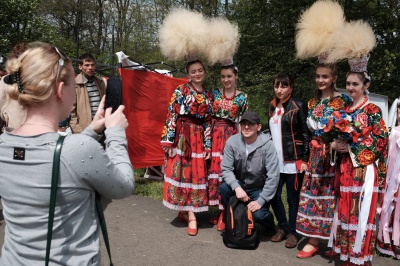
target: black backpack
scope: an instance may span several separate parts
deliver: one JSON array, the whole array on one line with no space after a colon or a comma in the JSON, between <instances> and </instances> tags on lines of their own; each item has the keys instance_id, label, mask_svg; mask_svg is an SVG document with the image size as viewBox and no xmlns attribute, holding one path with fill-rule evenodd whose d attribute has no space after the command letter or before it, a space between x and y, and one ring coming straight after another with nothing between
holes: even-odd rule
<instances>
[{"instance_id":1,"label":"black backpack","mask_svg":"<svg viewBox=\"0 0 400 266\"><path fill-rule=\"evenodd\" d=\"M226 225L225 230L223 234L223 241L226 247L230 248L243 249L256 249L259 244L259 237L255 225L251 211L249 211L247 207L247 203L240 201L236 196L232 196L229 201L227 208L225 211L226 219Z\"/></svg>"}]
</instances>

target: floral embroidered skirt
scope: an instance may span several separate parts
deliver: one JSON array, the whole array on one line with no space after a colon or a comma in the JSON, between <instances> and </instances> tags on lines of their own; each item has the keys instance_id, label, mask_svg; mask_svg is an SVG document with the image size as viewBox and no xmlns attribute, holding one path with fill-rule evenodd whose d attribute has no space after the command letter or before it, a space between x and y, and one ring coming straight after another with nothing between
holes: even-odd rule
<instances>
[{"instance_id":1,"label":"floral embroidered skirt","mask_svg":"<svg viewBox=\"0 0 400 266\"><path fill-rule=\"evenodd\" d=\"M342 172L340 175L340 195L338 198L338 222L334 247L335 252L339 254L342 261L349 261L355 264L362 265L366 262L371 261L375 250L376 234L376 228L375 221L378 197L378 185L377 170L375 165L371 166L371 169L374 169L372 175L366 177L367 167L362 167L354 168L349 155L343 157L340 167ZM356 240L357 231L360 231L362 239L359 253L354 251ZM365 230L359 229L359 221L363 215L362 212L365 213ZM369 202L364 202L368 198L366 190L370 190L371 195ZM366 183L366 178L371 178L371 183ZM368 209L361 211L360 206ZM363 200L360 200L361 193L363 196Z\"/></svg>"},{"instance_id":2,"label":"floral embroidered skirt","mask_svg":"<svg viewBox=\"0 0 400 266\"><path fill-rule=\"evenodd\" d=\"M329 148L329 144L322 142L320 138L314 137L310 144L310 158L308 164L308 170L304 177L302 188L300 194L300 199L298 212L296 222L296 231L305 236L323 239L329 239L334 214L335 206L334 186L335 166L331 166L329 161L330 157Z\"/></svg>"},{"instance_id":3,"label":"floral embroidered skirt","mask_svg":"<svg viewBox=\"0 0 400 266\"><path fill-rule=\"evenodd\" d=\"M189 126L185 128L190 130L189 134L183 134L183 132L179 132L179 140L177 146L177 154L172 158L166 158L165 165L164 185L163 196L163 204L167 207L174 210L183 211L203 212L208 210L207 178L206 171L206 165L203 154L204 150L203 141L204 131L203 126L190 123ZM187 143L190 143L190 152L187 157L185 153L189 147ZM190 136L189 140L184 136Z\"/></svg>"},{"instance_id":4,"label":"floral embroidered skirt","mask_svg":"<svg viewBox=\"0 0 400 266\"><path fill-rule=\"evenodd\" d=\"M377 245L377 249L380 253L391 256L392 257L396 259L400 260L400 245L393 245L393 239L389 245L389 243L385 243L382 241L378 240ZM389 235L391 240L392 238L393 227L394 219L396 214L394 210L390 217L390 219L388 229L390 233ZM393 200L394 204L394 208L392 209L396 210L397 208L397 204L400 204L396 199L400 198L399 197L400 190L400 186L399 186L396 193L395 192Z\"/></svg>"},{"instance_id":5,"label":"floral embroidered skirt","mask_svg":"<svg viewBox=\"0 0 400 266\"><path fill-rule=\"evenodd\" d=\"M227 124L217 124L213 126L212 139L212 151L211 158L208 170L208 186L209 206L219 206L220 211L224 209L221 201L221 197L219 193L219 188L222 182L221 168L221 164L223 156L223 152L227 139L231 136L237 133L237 129L235 125L231 126Z\"/></svg>"}]
</instances>

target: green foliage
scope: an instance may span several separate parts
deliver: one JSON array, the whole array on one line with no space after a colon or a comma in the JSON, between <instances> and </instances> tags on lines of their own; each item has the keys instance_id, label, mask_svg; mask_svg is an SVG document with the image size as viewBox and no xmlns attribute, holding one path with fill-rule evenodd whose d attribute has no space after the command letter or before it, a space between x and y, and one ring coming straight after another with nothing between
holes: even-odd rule
<instances>
[{"instance_id":1,"label":"green foliage","mask_svg":"<svg viewBox=\"0 0 400 266\"><path fill-rule=\"evenodd\" d=\"M99 58L106 58L104 63L113 63L109 56L112 52L112 37L114 32L115 41L114 45L115 51L124 51L132 59L143 63L165 61L158 48L158 27L171 8L178 5L202 12L207 16L225 16L238 23L241 33L240 46L234 58L239 70L239 88L249 94L251 109L258 112L262 118L263 122L267 122L266 109L273 97L272 88L272 79L278 72L286 70L296 77L295 96L306 101L315 95L315 85L313 79L315 69L316 59L302 60L295 59L295 26L301 13L316 0L281 1L273 0L227 0L223 1L211 0L73 0L2 0L0 13L3 23L0 29L0 52L7 53L16 42L38 40L50 42L60 47L72 58L84 52L91 52ZM378 45L372 52L368 68L373 79L371 91L387 95L391 100L398 96L399 87L400 41L399 31L400 27L400 2L396 0L338 0L343 5L347 20L364 19L370 23L377 37ZM218 66L207 67L206 88L210 89L221 86ZM339 71L338 87L345 88L345 74L348 70L348 63L338 63ZM182 69L185 62L166 62Z\"/></svg>"},{"instance_id":2,"label":"green foliage","mask_svg":"<svg viewBox=\"0 0 400 266\"><path fill-rule=\"evenodd\" d=\"M39 1L37 0L2 0L0 12L0 16L2 19L2 25L0 28L0 52L8 53L15 44L22 42L40 41L51 42L56 38L56 29L47 24L40 15L38 11Z\"/></svg>"}]
</instances>

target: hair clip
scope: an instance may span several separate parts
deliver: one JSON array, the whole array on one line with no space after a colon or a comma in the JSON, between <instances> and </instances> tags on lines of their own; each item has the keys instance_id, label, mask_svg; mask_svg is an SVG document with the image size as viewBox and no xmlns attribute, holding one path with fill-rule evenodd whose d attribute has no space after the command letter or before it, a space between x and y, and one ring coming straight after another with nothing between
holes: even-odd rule
<instances>
[{"instance_id":1,"label":"hair clip","mask_svg":"<svg viewBox=\"0 0 400 266\"><path fill-rule=\"evenodd\" d=\"M13 77L14 79L14 83L17 83L18 89L20 93L23 93L23 88L21 84L20 77L20 71L19 69L14 73Z\"/></svg>"}]
</instances>

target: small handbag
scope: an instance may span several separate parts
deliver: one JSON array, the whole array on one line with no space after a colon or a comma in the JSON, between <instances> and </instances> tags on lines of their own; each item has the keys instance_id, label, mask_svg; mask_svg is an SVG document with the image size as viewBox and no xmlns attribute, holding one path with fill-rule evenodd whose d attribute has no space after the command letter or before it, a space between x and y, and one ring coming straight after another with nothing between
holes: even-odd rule
<instances>
[{"instance_id":1,"label":"small handbag","mask_svg":"<svg viewBox=\"0 0 400 266\"><path fill-rule=\"evenodd\" d=\"M65 136L60 136L57 141L53 159L52 177L50 198L49 213L48 225L47 240L46 250L45 265L48 266L49 264L50 252L52 236L52 232L54 219L54 214L56 202L57 185L58 181L59 174L60 158L62 148ZM110 262L110 266L115 266L112 262L109 241L106 224L105 220L102 206L100 200L100 196L96 191L95 203L101 229L106 247Z\"/></svg>"}]
</instances>

